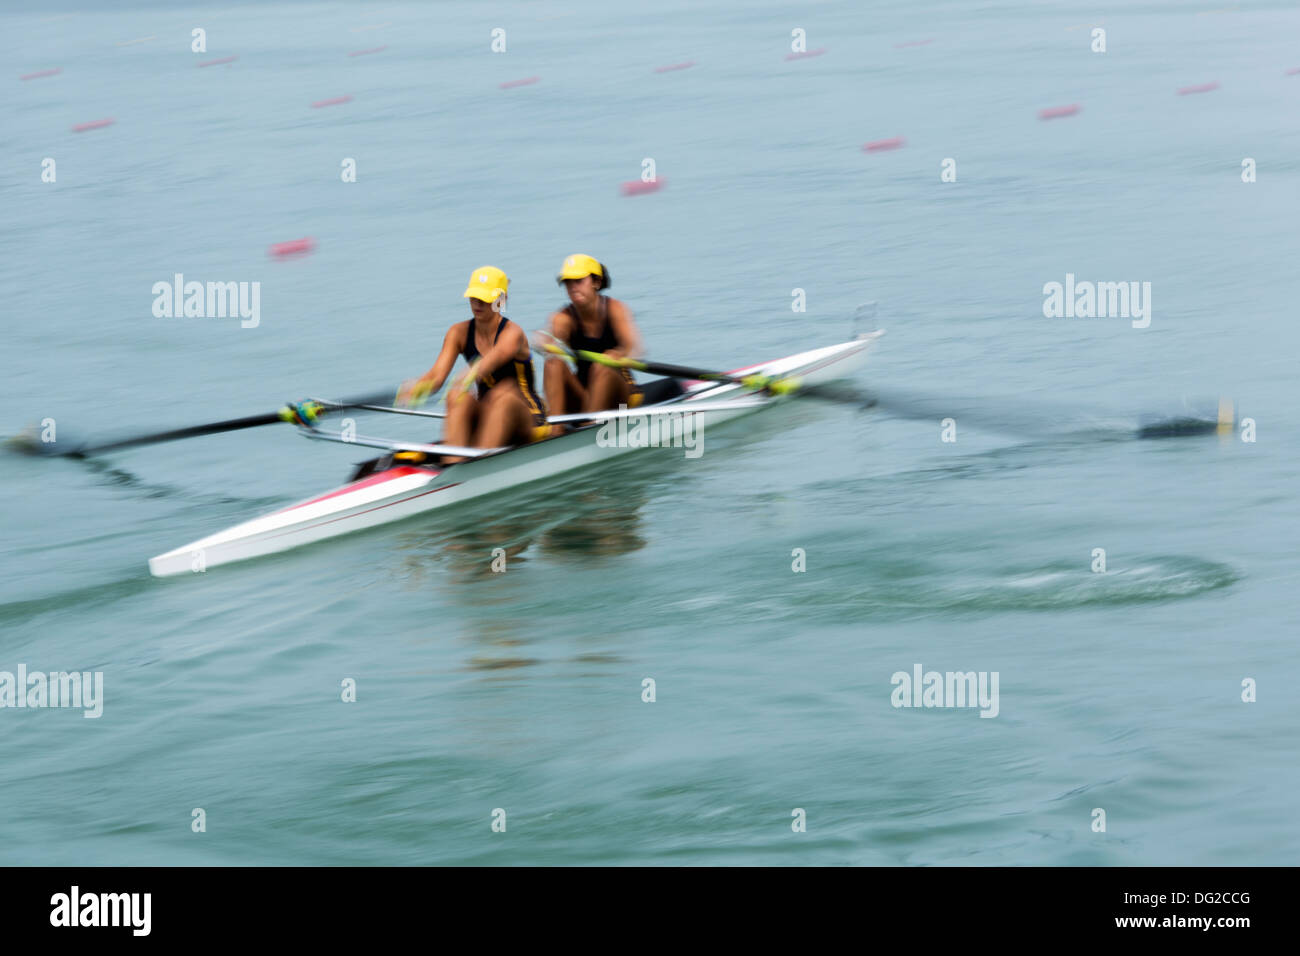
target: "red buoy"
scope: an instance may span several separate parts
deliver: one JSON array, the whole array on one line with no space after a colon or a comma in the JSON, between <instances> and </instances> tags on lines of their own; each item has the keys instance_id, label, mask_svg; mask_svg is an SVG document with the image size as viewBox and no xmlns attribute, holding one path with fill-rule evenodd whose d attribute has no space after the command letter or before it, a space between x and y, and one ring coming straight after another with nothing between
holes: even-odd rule
<instances>
[{"instance_id":1,"label":"red buoy","mask_svg":"<svg viewBox=\"0 0 1300 956\"><path fill-rule=\"evenodd\" d=\"M1285 75L1291 76L1296 75L1300 75L1300 67L1295 67L1285 71Z\"/></svg>"},{"instance_id":2,"label":"red buoy","mask_svg":"<svg viewBox=\"0 0 1300 956\"><path fill-rule=\"evenodd\" d=\"M665 178L660 177L649 181L637 180L620 183L620 190L623 196L633 196L655 192L662 188L666 182Z\"/></svg>"},{"instance_id":3,"label":"red buoy","mask_svg":"<svg viewBox=\"0 0 1300 956\"><path fill-rule=\"evenodd\" d=\"M904 137L892 137L894 138L885 139L869 142L863 145L862 149L866 152L876 152L892 150L900 148L906 143Z\"/></svg>"},{"instance_id":4,"label":"red buoy","mask_svg":"<svg viewBox=\"0 0 1300 956\"><path fill-rule=\"evenodd\" d=\"M799 52L793 52L785 56L785 61L791 61L820 56L827 52L827 48L817 48L817 49Z\"/></svg>"},{"instance_id":5,"label":"red buoy","mask_svg":"<svg viewBox=\"0 0 1300 956\"><path fill-rule=\"evenodd\" d=\"M34 72L20 76L20 80L24 81L57 75L62 72L61 68L52 68Z\"/></svg>"},{"instance_id":6,"label":"red buoy","mask_svg":"<svg viewBox=\"0 0 1300 956\"><path fill-rule=\"evenodd\" d=\"M1038 116L1039 120L1048 120L1076 115L1081 109L1080 104L1068 104L1068 105L1046 108L1039 111Z\"/></svg>"},{"instance_id":7,"label":"red buoy","mask_svg":"<svg viewBox=\"0 0 1300 956\"><path fill-rule=\"evenodd\" d=\"M269 254L274 257L285 257L305 255L313 251L315 247L315 240L309 236L303 238L272 244L269 249Z\"/></svg>"},{"instance_id":8,"label":"red buoy","mask_svg":"<svg viewBox=\"0 0 1300 956\"><path fill-rule=\"evenodd\" d=\"M1217 81L1206 83L1193 85L1180 88L1177 91L1177 95L1187 95L1204 93L1219 89L1220 85Z\"/></svg>"},{"instance_id":9,"label":"red buoy","mask_svg":"<svg viewBox=\"0 0 1300 956\"><path fill-rule=\"evenodd\" d=\"M313 102L310 108L320 108L347 103L352 101L352 95L346 95L335 97Z\"/></svg>"},{"instance_id":10,"label":"red buoy","mask_svg":"<svg viewBox=\"0 0 1300 956\"><path fill-rule=\"evenodd\" d=\"M695 65L695 61L688 61L656 67L653 72L657 74L670 72L687 69Z\"/></svg>"},{"instance_id":11,"label":"red buoy","mask_svg":"<svg viewBox=\"0 0 1300 956\"><path fill-rule=\"evenodd\" d=\"M106 118L98 120L77 124L72 127L72 132L83 132L107 127L112 125L116 122L114 118Z\"/></svg>"},{"instance_id":12,"label":"red buoy","mask_svg":"<svg viewBox=\"0 0 1300 956\"><path fill-rule=\"evenodd\" d=\"M526 78L499 83L499 89L510 89L535 84L541 79L538 75Z\"/></svg>"}]
</instances>

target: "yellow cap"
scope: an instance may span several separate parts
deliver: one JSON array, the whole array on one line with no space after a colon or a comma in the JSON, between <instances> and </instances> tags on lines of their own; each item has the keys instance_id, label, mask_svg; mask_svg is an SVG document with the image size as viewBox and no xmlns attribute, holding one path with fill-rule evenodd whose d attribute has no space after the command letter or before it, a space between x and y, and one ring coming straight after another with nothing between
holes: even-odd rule
<instances>
[{"instance_id":1,"label":"yellow cap","mask_svg":"<svg viewBox=\"0 0 1300 956\"><path fill-rule=\"evenodd\" d=\"M485 266L478 269L471 275L469 283L462 297L475 298L488 303L494 303L498 297L507 294L509 282L507 275L500 269L490 266Z\"/></svg>"},{"instance_id":2,"label":"yellow cap","mask_svg":"<svg viewBox=\"0 0 1300 956\"><path fill-rule=\"evenodd\" d=\"M590 256L582 254L574 254L567 257L564 261L556 281L562 281L574 279L580 279L590 275L604 277L604 270L600 262Z\"/></svg>"}]
</instances>

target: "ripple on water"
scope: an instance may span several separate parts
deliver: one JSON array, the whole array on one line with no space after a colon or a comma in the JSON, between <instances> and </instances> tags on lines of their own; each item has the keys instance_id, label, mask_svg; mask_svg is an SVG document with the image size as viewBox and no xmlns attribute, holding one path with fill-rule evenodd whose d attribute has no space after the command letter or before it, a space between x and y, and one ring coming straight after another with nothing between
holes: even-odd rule
<instances>
[{"instance_id":1,"label":"ripple on water","mask_svg":"<svg viewBox=\"0 0 1300 956\"><path fill-rule=\"evenodd\" d=\"M1229 565L1192 557L1161 556L1144 559L1130 567L1095 574L1085 564L1061 562L1036 567L972 568L950 569L938 563L914 559L882 569L859 563L851 569L826 572L787 584L797 602L784 604L790 616L853 623L870 613L899 614L945 611L1047 611L1094 606L1110 606L1179 600L1234 584L1241 576ZM763 593L771 597L770 583Z\"/></svg>"}]
</instances>

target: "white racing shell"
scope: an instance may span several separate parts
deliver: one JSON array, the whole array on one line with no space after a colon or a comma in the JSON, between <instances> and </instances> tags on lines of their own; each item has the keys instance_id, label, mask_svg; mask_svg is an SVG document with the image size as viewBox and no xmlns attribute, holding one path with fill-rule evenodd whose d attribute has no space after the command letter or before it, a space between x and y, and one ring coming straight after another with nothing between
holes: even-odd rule
<instances>
[{"instance_id":1,"label":"white racing shell","mask_svg":"<svg viewBox=\"0 0 1300 956\"><path fill-rule=\"evenodd\" d=\"M598 426L592 425L559 437L503 451L441 469L401 464L150 558L149 569L154 576L178 575L291 549L380 524L389 523L491 493L537 481L639 449L597 444ZM732 374L797 375L802 382L813 383L840 378L860 365L880 332L874 332L844 343L812 350L736 371ZM785 399L779 398L752 406L690 412L693 403L712 403L716 399L735 399L746 393L735 384L689 383L686 395L671 402L685 414L699 414L708 425L738 417Z\"/></svg>"}]
</instances>

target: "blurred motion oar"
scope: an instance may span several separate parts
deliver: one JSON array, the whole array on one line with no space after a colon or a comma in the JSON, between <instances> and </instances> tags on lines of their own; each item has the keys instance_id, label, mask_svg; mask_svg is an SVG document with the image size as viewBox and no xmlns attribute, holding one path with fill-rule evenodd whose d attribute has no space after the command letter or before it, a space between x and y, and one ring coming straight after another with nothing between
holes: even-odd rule
<instances>
[{"instance_id":1,"label":"blurred motion oar","mask_svg":"<svg viewBox=\"0 0 1300 956\"><path fill-rule=\"evenodd\" d=\"M805 384L798 377L755 374L739 376L727 373L664 363L649 362L623 357L613 357L585 350L572 351L559 344L548 343L541 346L542 350L551 354L582 360L615 368L626 369L675 378L738 384L747 388L779 395L796 393L810 397L866 408L872 402L872 396L852 388L823 384Z\"/></svg>"},{"instance_id":2,"label":"blurred motion oar","mask_svg":"<svg viewBox=\"0 0 1300 956\"><path fill-rule=\"evenodd\" d=\"M950 417L988 430L1024 434L1037 438L1060 437L1073 420L1074 430L1107 440L1177 437L1230 431L1235 425L1233 403L1227 399L1204 403L1205 410L1184 410L1169 416L1146 414L1139 416L1137 423L1122 416L1105 420L1071 406L1049 406L1037 400L1013 406L988 399L965 400L878 389L865 390L844 386L801 383L797 377L754 375L744 376L683 366L611 357L583 350L573 351L548 334L542 333L549 341L538 346L542 351L574 360L579 359L618 368L627 368L671 377L732 383L777 394L796 393L866 409L876 407L901 418L941 421Z\"/></svg>"},{"instance_id":3,"label":"blurred motion oar","mask_svg":"<svg viewBox=\"0 0 1300 956\"><path fill-rule=\"evenodd\" d=\"M950 418L960 425L964 422L981 429L1026 435L1033 438L1056 438L1068 435L1088 435L1100 440L1151 439L1230 432L1236 423L1232 401L1226 398L1199 403L1199 407L1189 407L1167 415L1144 413L1134 418L1127 414L1092 412L1077 407L1047 404L1037 399L1015 404L988 398L967 399L922 395L888 388L871 390L871 404L899 418L927 420L937 423Z\"/></svg>"},{"instance_id":4,"label":"blurred motion oar","mask_svg":"<svg viewBox=\"0 0 1300 956\"><path fill-rule=\"evenodd\" d=\"M1140 422L1135 436L1140 439L1149 438L1177 437L1215 432L1224 434L1232 432L1237 423L1233 401L1225 397L1218 399L1217 414L1212 420L1207 414L1199 417L1189 416L1181 416L1165 419L1153 419Z\"/></svg>"},{"instance_id":5,"label":"blurred motion oar","mask_svg":"<svg viewBox=\"0 0 1300 956\"><path fill-rule=\"evenodd\" d=\"M83 457L145 445L161 443L284 422L308 426L326 412L377 404L391 400L392 391L373 396L346 400L341 403L325 403L309 400L287 405L272 413L220 421L126 438L96 445L81 443L70 444L56 440L51 442L42 441L35 427L8 440L8 444L15 450L32 454Z\"/></svg>"}]
</instances>

